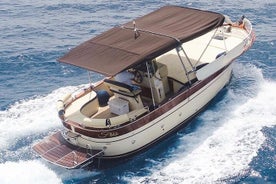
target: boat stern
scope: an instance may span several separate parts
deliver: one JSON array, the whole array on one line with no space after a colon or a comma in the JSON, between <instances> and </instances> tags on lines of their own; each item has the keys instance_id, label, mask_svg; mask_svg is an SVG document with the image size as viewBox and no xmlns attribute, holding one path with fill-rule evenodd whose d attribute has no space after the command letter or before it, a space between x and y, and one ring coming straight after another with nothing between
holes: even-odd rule
<instances>
[{"instance_id":1,"label":"boat stern","mask_svg":"<svg viewBox=\"0 0 276 184\"><path fill-rule=\"evenodd\" d=\"M75 146L67 142L64 138L61 131L59 131L42 140L42 141L38 143L33 146L33 150L42 158L49 162L62 167L64 168L71 169L83 167L93 162L94 158L96 157L100 158L104 153L103 150L99 150L87 149Z\"/></svg>"}]
</instances>

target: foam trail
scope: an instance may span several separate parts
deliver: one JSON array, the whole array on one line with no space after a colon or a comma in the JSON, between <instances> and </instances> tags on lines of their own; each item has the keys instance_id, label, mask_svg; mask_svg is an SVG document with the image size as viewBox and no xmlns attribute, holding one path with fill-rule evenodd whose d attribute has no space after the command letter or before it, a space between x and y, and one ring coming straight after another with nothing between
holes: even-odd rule
<instances>
[{"instance_id":1,"label":"foam trail","mask_svg":"<svg viewBox=\"0 0 276 184\"><path fill-rule=\"evenodd\" d=\"M8 162L0 164L0 183L3 184L20 184L28 184L32 183L43 184L57 184L62 183L62 182L54 172L43 165L39 162L35 160L33 161L28 161L12 162Z\"/></svg>"},{"instance_id":2,"label":"foam trail","mask_svg":"<svg viewBox=\"0 0 276 184\"><path fill-rule=\"evenodd\" d=\"M50 94L46 96L39 96L32 99L24 100L18 102L13 105L8 109L4 111L0 111L0 149L4 149L9 147L16 141L27 136L35 134L44 132L52 128L60 127L61 124L57 116L55 105L57 100L62 96L69 91L74 91L78 87L72 87L65 87L54 91Z\"/></svg>"},{"instance_id":3,"label":"foam trail","mask_svg":"<svg viewBox=\"0 0 276 184\"><path fill-rule=\"evenodd\" d=\"M92 171L81 169L75 169L71 170L63 169L56 172L60 178L61 178L64 183L78 183L80 181L88 179L91 180L90 178L92 178L96 175L100 174L100 172L96 171ZM96 184L97 179L94 181Z\"/></svg>"},{"instance_id":4,"label":"foam trail","mask_svg":"<svg viewBox=\"0 0 276 184\"><path fill-rule=\"evenodd\" d=\"M258 87L258 91L254 97L246 98L234 92L230 89L225 99L217 104L215 109L206 111L198 118L203 122L197 130L184 135L180 139L180 144L166 163L160 163L150 170L151 174L148 176L127 178L127 180L133 183L219 183L226 178L238 175L249 168L249 164L266 138L261 131L264 126L276 126L276 95L276 82L268 82L264 80ZM262 76L260 74L255 81L261 81ZM256 87L253 83L252 88ZM236 76L240 78L245 76ZM248 86L246 90L251 89Z\"/></svg>"},{"instance_id":5,"label":"foam trail","mask_svg":"<svg viewBox=\"0 0 276 184\"><path fill-rule=\"evenodd\" d=\"M50 129L62 127L59 119L58 119L55 105L58 99L68 92L73 92L80 88L84 87L84 84L76 87L69 86L58 89L45 96L38 96L31 99L23 100L14 104L8 109L4 111L0 111L0 184L13 183L54 183L52 184L62 183L62 180L69 180L81 177L84 178L91 176L91 172L86 172L76 173L76 171L65 171L59 168L49 168L39 161L35 160L22 161L22 158L26 159L30 159L30 143L21 142L19 146L11 149L12 146L22 139L31 139L31 142L35 140L34 134L41 134L49 131ZM20 160L17 163L16 160Z\"/></svg>"}]
</instances>

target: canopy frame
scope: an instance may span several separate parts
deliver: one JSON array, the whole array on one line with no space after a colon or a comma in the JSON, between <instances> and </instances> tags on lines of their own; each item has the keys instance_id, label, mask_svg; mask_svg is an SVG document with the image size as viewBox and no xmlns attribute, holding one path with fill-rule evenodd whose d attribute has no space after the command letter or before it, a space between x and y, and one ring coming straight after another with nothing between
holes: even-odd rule
<instances>
[{"instance_id":1,"label":"canopy frame","mask_svg":"<svg viewBox=\"0 0 276 184\"><path fill-rule=\"evenodd\" d=\"M84 68L108 76L113 76L144 61L151 60L171 50L180 46L184 43L205 34L214 29L224 24L224 16L221 14L213 12L177 6L165 6L144 16L136 19L134 23L132 21L118 27L113 28L85 42L74 48L62 57L58 59L58 61ZM136 22L139 26L139 29L136 28ZM185 50L183 55L187 55Z\"/></svg>"}]
</instances>

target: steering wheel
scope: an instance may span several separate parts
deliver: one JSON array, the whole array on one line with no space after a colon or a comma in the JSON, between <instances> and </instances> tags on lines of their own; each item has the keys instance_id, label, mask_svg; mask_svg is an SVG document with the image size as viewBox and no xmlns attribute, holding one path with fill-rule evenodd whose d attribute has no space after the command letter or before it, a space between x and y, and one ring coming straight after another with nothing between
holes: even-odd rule
<instances>
[{"instance_id":1,"label":"steering wheel","mask_svg":"<svg viewBox=\"0 0 276 184\"><path fill-rule=\"evenodd\" d=\"M139 84L142 83L143 79L143 77L141 73L137 70L134 72L134 79L133 80L137 83Z\"/></svg>"}]
</instances>

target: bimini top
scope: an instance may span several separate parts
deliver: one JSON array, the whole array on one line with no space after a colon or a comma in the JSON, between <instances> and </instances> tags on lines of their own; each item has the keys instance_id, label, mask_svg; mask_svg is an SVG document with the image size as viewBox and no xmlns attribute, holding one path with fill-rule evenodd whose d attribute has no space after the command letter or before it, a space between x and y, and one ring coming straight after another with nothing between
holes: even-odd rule
<instances>
[{"instance_id":1,"label":"bimini top","mask_svg":"<svg viewBox=\"0 0 276 184\"><path fill-rule=\"evenodd\" d=\"M132 21L119 27L115 27L81 44L70 51L65 55L57 60L59 61L70 64L94 71L108 76L112 76L132 66L144 61L153 59L176 47L181 43L186 42L202 35L222 25L224 21L224 16L213 12L175 6L166 6L135 20L135 25Z\"/></svg>"}]
</instances>

